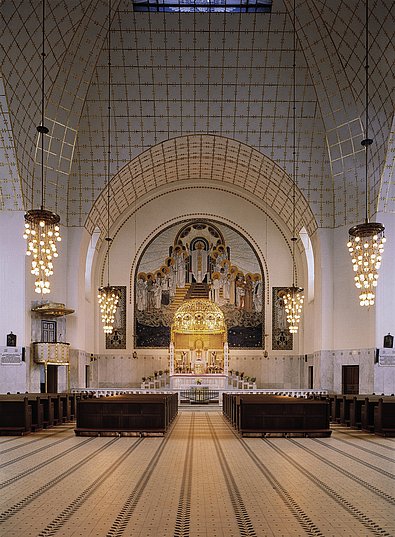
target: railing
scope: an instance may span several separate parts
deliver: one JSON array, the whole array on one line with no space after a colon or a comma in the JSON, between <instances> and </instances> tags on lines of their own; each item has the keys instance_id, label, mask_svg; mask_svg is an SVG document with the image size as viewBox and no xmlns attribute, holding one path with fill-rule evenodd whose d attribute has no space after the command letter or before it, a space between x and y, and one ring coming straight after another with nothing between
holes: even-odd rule
<instances>
[{"instance_id":1,"label":"railing","mask_svg":"<svg viewBox=\"0 0 395 537\"><path fill-rule=\"evenodd\" d=\"M40 342L32 342L33 356L35 363L41 363L48 362L56 364L69 364L70 344L68 343L64 343L58 342L54 343Z\"/></svg>"},{"instance_id":2,"label":"railing","mask_svg":"<svg viewBox=\"0 0 395 537\"><path fill-rule=\"evenodd\" d=\"M206 404L212 401L219 401L219 391L213 390L209 390L208 388L202 387L203 388L195 387L197 388L192 388L188 390L182 390L180 393L180 399L188 400L192 403L199 404Z\"/></svg>"}]
</instances>

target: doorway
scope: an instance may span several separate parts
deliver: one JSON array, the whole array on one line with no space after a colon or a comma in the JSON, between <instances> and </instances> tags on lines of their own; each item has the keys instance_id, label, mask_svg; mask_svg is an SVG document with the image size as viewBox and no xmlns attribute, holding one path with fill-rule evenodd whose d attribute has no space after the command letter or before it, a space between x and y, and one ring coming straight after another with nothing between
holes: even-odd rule
<instances>
[{"instance_id":1,"label":"doorway","mask_svg":"<svg viewBox=\"0 0 395 537\"><path fill-rule=\"evenodd\" d=\"M48 364L47 367L47 387L46 392L49 393L57 393L58 391L58 366L56 365L52 365Z\"/></svg>"},{"instance_id":2,"label":"doorway","mask_svg":"<svg viewBox=\"0 0 395 537\"><path fill-rule=\"evenodd\" d=\"M89 385L90 371L90 367L89 365L85 365L85 387L87 388L91 387Z\"/></svg>"},{"instance_id":3,"label":"doorway","mask_svg":"<svg viewBox=\"0 0 395 537\"><path fill-rule=\"evenodd\" d=\"M342 394L359 394L359 365L343 365L342 368Z\"/></svg>"},{"instance_id":4,"label":"doorway","mask_svg":"<svg viewBox=\"0 0 395 537\"><path fill-rule=\"evenodd\" d=\"M314 384L313 379L313 366L308 366L308 389L313 389L314 386L312 385Z\"/></svg>"}]
</instances>

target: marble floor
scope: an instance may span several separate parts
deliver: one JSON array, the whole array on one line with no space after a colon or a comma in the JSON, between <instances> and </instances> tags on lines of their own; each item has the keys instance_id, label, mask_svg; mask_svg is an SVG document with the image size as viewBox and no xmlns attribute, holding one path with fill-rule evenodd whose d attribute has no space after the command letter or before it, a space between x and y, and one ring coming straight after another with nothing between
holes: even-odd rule
<instances>
[{"instance_id":1,"label":"marble floor","mask_svg":"<svg viewBox=\"0 0 395 537\"><path fill-rule=\"evenodd\" d=\"M122 536L145 537L334 536L370 536L395 537L395 439L387 439L337 426L329 438L239 438L217 408L196 409L192 407L181 411L165 437L75 437L73 423L21 437L0 437L0 536L5 537L115 537Z\"/></svg>"}]
</instances>

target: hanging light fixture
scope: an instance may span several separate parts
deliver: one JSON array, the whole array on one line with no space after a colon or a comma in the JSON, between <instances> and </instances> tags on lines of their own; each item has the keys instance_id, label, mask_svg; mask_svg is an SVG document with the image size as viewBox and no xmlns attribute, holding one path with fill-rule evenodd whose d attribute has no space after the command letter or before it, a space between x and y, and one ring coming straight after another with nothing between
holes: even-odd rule
<instances>
[{"instance_id":1,"label":"hanging light fixture","mask_svg":"<svg viewBox=\"0 0 395 537\"><path fill-rule=\"evenodd\" d=\"M297 240L296 233L296 219L295 215L296 205L296 181L297 177L296 168L296 8L294 0L293 7L294 14L293 17L293 35L294 39L293 44L293 193L292 200L293 206L292 219L293 235L291 239L292 243L292 273L293 281L292 286L287 289L284 298L284 304L290 333L297 333L302 311L304 299L303 288L297 286L296 279L295 248L295 244Z\"/></svg>"},{"instance_id":2,"label":"hanging light fixture","mask_svg":"<svg viewBox=\"0 0 395 537\"><path fill-rule=\"evenodd\" d=\"M353 269L355 273L354 279L355 285L360 291L359 299L361 306L369 306L374 305L375 299L375 288L377 287L378 275L378 270L380 267L386 239L384 235L384 226L380 223L369 221L368 171L368 147L374 142L368 135L368 122L369 118L368 111L369 98L368 93L369 86L368 43L368 23L369 17L368 0L366 0L365 5L366 14L365 31L365 138L361 143L365 148L365 219L364 223L358 224L349 229L349 240L347 244L352 259Z\"/></svg>"},{"instance_id":3,"label":"hanging light fixture","mask_svg":"<svg viewBox=\"0 0 395 537\"><path fill-rule=\"evenodd\" d=\"M98 298L104 333L110 335L113 331L113 327L115 318L115 314L119 300L119 292L117 288L110 285L110 248L112 240L109 235L110 225L110 183L111 171L110 167L111 153L111 30L111 0L109 0L109 5L108 20L109 24L108 31L108 145L107 170L107 235L105 239L107 242L107 286L103 286L98 289Z\"/></svg>"},{"instance_id":4,"label":"hanging light fixture","mask_svg":"<svg viewBox=\"0 0 395 537\"><path fill-rule=\"evenodd\" d=\"M31 256L32 260L31 265L31 272L35 277L35 292L41 294L46 294L50 293L50 285L49 278L53 273L53 259L58 257L56 243L61 241L59 224L60 220L60 216L44 208L44 135L48 134L49 130L44 124L45 90L45 0L42 1L42 72L41 95L41 124L36 128L40 135L41 145L41 205L40 209L32 209L26 212L24 216L25 222L25 228L23 237L27 242L27 248L26 255Z\"/></svg>"}]
</instances>

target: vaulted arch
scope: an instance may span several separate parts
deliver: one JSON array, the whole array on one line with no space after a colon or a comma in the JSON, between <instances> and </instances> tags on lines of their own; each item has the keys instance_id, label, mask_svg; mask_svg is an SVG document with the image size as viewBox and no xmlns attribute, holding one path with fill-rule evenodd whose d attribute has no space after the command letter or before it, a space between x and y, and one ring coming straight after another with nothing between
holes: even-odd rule
<instances>
[{"instance_id":1,"label":"vaulted arch","mask_svg":"<svg viewBox=\"0 0 395 537\"><path fill-rule=\"evenodd\" d=\"M232 139L211 135L188 135L165 141L146 151L134 159L114 176L110 184L110 225L117 221L128 208L143 196L154 194L156 189L170 187L180 182L195 180L226 185L229 190L242 189L271 207L292 234L293 188L293 181L285 171L272 160L251 147ZM101 239L103 239L107 224L107 192L105 188L94 204L88 216L85 226L90 233L97 227L102 231ZM295 207L296 229L304 226L311 236L316 229L317 224L313 213L301 191L296 187Z\"/></svg>"}]
</instances>

